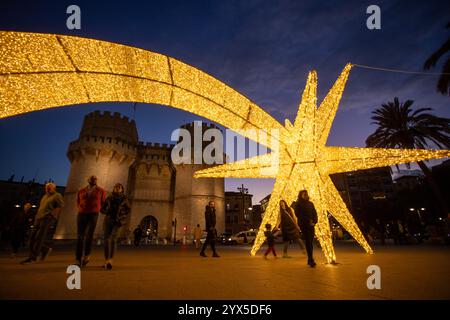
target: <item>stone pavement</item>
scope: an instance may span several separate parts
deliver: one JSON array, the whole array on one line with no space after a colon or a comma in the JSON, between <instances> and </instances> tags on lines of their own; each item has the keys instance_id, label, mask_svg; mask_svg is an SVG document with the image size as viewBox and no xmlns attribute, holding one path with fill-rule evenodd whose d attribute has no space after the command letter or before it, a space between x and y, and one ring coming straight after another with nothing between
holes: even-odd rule
<instances>
[{"instance_id":1,"label":"stone pavement","mask_svg":"<svg viewBox=\"0 0 450 320\"><path fill-rule=\"evenodd\" d=\"M26 253L12 260L4 250L0 256L0 299L241 299L245 300L256 299L450 299L450 248L446 246L375 246L375 255L369 255L352 243L339 243L335 246L339 265L327 265L319 248L315 247L317 266L314 270L306 266L306 259L296 247L290 248L291 259L274 258L265 261L260 254L255 257L249 256L249 246L218 246L219 258L203 258L191 247L175 246L147 246L136 248L129 246L119 247L112 271L102 269L102 247L95 247L91 263L81 271L81 290L68 290L66 286L66 269L73 261L73 246L57 245L48 261L24 266L19 264ZM381 269L381 290L369 290L366 285L367 276L366 270L369 265L378 265ZM282 250L280 246L276 249L280 256Z\"/></svg>"}]
</instances>

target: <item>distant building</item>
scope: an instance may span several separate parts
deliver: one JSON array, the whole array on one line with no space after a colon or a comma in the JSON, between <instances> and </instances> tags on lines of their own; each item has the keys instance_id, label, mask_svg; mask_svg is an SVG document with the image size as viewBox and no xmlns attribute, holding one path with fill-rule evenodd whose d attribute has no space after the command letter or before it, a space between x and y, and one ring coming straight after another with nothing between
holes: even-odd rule
<instances>
[{"instance_id":1,"label":"distant building","mask_svg":"<svg viewBox=\"0 0 450 320\"><path fill-rule=\"evenodd\" d=\"M424 177L424 174L422 170L418 169L397 169L393 171L392 177L394 181L398 178L404 176L409 176Z\"/></svg>"},{"instance_id":2,"label":"distant building","mask_svg":"<svg viewBox=\"0 0 450 320\"><path fill-rule=\"evenodd\" d=\"M253 195L239 192L231 192L227 191L225 194L225 228L226 232L236 233L240 231L246 230L253 227L252 203L252 199Z\"/></svg>"},{"instance_id":3,"label":"distant building","mask_svg":"<svg viewBox=\"0 0 450 320\"><path fill-rule=\"evenodd\" d=\"M370 216L381 213L389 215L389 208L392 204L395 195L394 190L394 184L392 179L390 166L379 168L336 174L332 175L331 178L348 208L355 218L365 220Z\"/></svg>"},{"instance_id":4,"label":"distant building","mask_svg":"<svg viewBox=\"0 0 450 320\"><path fill-rule=\"evenodd\" d=\"M250 226L254 229L258 229L260 226L262 222L262 213L263 213L261 204L255 204L257 205L253 205L252 210L251 217L252 215L252 226Z\"/></svg>"},{"instance_id":5,"label":"distant building","mask_svg":"<svg viewBox=\"0 0 450 320\"><path fill-rule=\"evenodd\" d=\"M404 175L397 177L394 181L394 189L397 193L398 192L405 190L412 190L416 188L421 185L424 181L424 177L423 176L415 175Z\"/></svg>"},{"instance_id":6,"label":"distant building","mask_svg":"<svg viewBox=\"0 0 450 320\"><path fill-rule=\"evenodd\" d=\"M265 212L268 206L271 194L268 195L261 200L260 200L262 216L264 216L264 212Z\"/></svg>"}]
</instances>

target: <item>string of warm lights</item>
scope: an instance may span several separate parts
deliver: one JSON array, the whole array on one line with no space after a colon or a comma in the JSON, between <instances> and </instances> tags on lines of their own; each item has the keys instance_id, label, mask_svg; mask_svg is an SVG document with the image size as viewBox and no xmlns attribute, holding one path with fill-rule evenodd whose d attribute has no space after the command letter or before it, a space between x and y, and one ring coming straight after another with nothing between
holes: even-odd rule
<instances>
[{"instance_id":1,"label":"string of warm lights","mask_svg":"<svg viewBox=\"0 0 450 320\"><path fill-rule=\"evenodd\" d=\"M233 130L270 148L269 154L196 172L196 177L228 177L277 178L262 224L277 225L279 213L279 202L282 198L289 204L296 199L299 191L306 188L318 212L316 234L328 262L336 261L328 218L329 211L368 253L373 253L330 178L329 174L450 156L450 151L383 149L327 147L326 143L351 67L347 65L321 104L317 109L317 73L310 71L294 125L287 119L284 126L247 98L225 84L200 70L165 55L108 42L68 36L14 32L0 32L0 119L28 112L69 105L93 102L126 101L165 105L181 109L209 119ZM250 254L255 254L265 240L261 226ZM247 129L255 129L262 133L255 136L253 131Z\"/></svg>"},{"instance_id":2,"label":"string of warm lights","mask_svg":"<svg viewBox=\"0 0 450 320\"><path fill-rule=\"evenodd\" d=\"M371 249L330 178L329 174L360 170L428 159L446 157L450 156L450 150L413 150L366 148L332 147L325 146L351 67L349 63L343 71L319 107L316 106L317 76L315 72L310 73L304 90L296 119L293 126L287 119L286 126L289 134L283 138L285 148L281 148L277 153L252 158L203 170L196 173L195 177L267 178L267 168L274 168L273 163L279 163L277 170L272 170L271 174L276 180L265 214L251 253L255 255L264 241L264 227L267 222L273 226L277 225L279 217L279 200L284 200L289 204L295 201L300 190L306 189L318 213L318 222L316 226L316 235L328 262L333 262L336 258L334 251L328 215L329 212L368 253L373 253Z\"/></svg>"},{"instance_id":3,"label":"string of warm lights","mask_svg":"<svg viewBox=\"0 0 450 320\"><path fill-rule=\"evenodd\" d=\"M286 134L283 126L266 112L249 99L222 82L196 68L168 56L136 48L103 41L61 35L0 31L0 106L0 119L24 113L56 107L93 102L111 102L130 101L171 106L212 120L270 148L273 143L280 144L279 137ZM255 137L248 129L255 129L261 133ZM272 129L276 129L278 136L272 135Z\"/></svg>"},{"instance_id":4,"label":"string of warm lights","mask_svg":"<svg viewBox=\"0 0 450 320\"><path fill-rule=\"evenodd\" d=\"M357 67L367 69L373 70L380 71L395 73L411 74L418 75L450 75L450 73L440 72L432 72L414 71L399 69L390 68L378 67L371 66L358 64L352 64L353 67Z\"/></svg>"}]
</instances>

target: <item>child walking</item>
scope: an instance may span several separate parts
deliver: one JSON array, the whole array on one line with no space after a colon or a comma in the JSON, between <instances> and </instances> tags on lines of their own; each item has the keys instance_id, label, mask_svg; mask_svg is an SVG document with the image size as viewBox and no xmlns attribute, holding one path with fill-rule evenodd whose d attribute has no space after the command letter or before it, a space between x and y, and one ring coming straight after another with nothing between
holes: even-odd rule
<instances>
[{"instance_id":1,"label":"child walking","mask_svg":"<svg viewBox=\"0 0 450 320\"><path fill-rule=\"evenodd\" d=\"M276 259L277 258L274 245L275 243L275 237L272 231L271 230L271 224L266 224L265 226L266 230L264 233L266 237L268 245L268 248L264 255L264 259L267 259L267 256L271 251Z\"/></svg>"}]
</instances>

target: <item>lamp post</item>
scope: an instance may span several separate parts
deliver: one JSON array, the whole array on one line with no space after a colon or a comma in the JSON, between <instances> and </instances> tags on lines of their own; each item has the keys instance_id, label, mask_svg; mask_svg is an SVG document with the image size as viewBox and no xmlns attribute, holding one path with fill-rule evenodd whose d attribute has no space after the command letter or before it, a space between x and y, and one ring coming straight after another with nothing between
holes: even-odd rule
<instances>
[{"instance_id":1,"label":"lamp post","mask_svg":"<svg viewBox=\"0 0 450 320\"><path fill-rule=\"evenodd\" d=\"M243 212L242 215L244 219L244 224L247 229L247 223L245 213L245 195L248 194L248 188L245 188L243 184L242 183L241 187L236 188L240 191L240 192L242 196L242 208Z\"/></svg>"},{"instance_id":2,"label":"lamp post","mask_svg":"<svg viewBox=\"0 0 450 320\"><path fill-rule=\"evenodd\" d=\"M423 239L425 231L424 228L425 228L425 224L422 218L422 216L421 212L424 213L426 209L427 208L420 207L422 208L410 208L408 209L412 212L416 212L419 218L418 242L421 243L423 242Z\"/></svg>"},{"instance_id":3,"label":"lamp post","mask_svg":"<svg viewBox=\"0 0 450 320\"><path fill-rule=\"evenodd\" d=\"M416 212L418 215L420 221L422 222L422 218L421 211L422 213L427 209L423 207L419 208L421 209L417 208L410 208L408 209L412 212L416 211Z\"/></svg>"},{"instance_id":4,"label":"lamp post","mask_svg":"<svg viewBox=\"0 0 450 320\"><path fill-rule=\"evenodd\" d=\"M173 222L172 220L172 224L174 228L174 233L173 244L175 247L176 243L176 231L177 223L177 219L175 218Z\"/></svg>"},{"instance_id":5,"label":"lamp post","mask_svg":"<svg viewBox=\"0 0 450 320\"><path fill-rule=\"evenodd\" d=\"M251 226L253 230L253 220L252 209L253 209L252 207L248 207L248 213L249 211L248 217L248 221L252 220L252 224ZM251 219L250 217L251 215Z\"/></svg>"}]
</instances>

